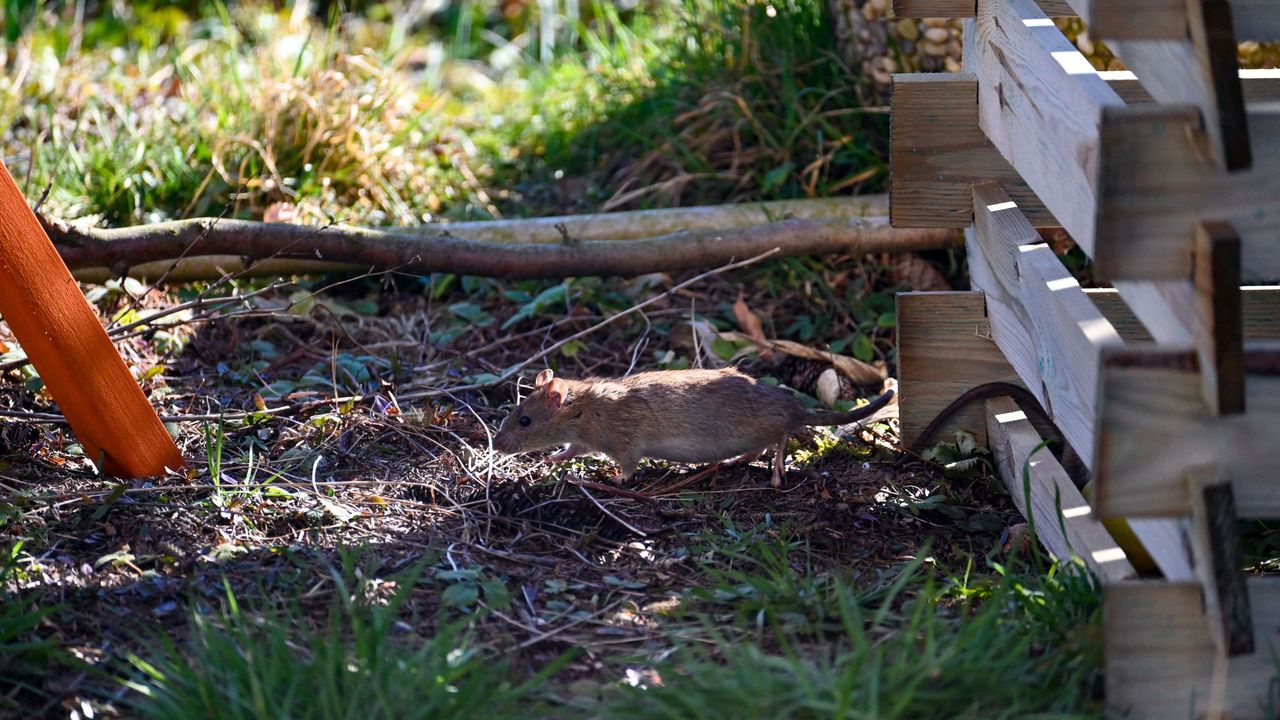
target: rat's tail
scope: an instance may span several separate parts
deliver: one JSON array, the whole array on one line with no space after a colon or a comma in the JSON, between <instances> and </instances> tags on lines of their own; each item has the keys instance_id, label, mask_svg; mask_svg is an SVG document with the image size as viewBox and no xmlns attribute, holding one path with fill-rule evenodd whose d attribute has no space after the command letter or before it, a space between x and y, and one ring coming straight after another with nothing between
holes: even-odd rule
<instances>
[{"instance_id":1,"label":"rat's tail","mask_svg":"<svg viewBox=\"0 0 1280 720\"><path fill-rule=\"evenodd\" d=\"M894 396L894 390L888 390L867 404L846 412L818 411L809 411L801 422L806 425L841 425L859 421L868 418L889 403Z\"/></svg>"}]
</instances>

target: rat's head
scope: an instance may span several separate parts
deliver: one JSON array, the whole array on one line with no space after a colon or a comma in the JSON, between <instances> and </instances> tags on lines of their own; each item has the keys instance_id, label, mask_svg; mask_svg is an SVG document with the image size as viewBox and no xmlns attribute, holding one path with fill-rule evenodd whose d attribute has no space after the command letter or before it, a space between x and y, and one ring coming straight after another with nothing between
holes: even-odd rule
<instances>
[{"instance_id":1,"label":"rat's head","mask_svg":"<svg viewBox=\"0 0 1280 720\"><path fill-rule=\"evenodd\" d=\"M494 448L504 453L516 453L536 450L569 441L561 436L564 429L560 421L568 396L568 387L566 381L554 377L552 370L546 369L539 373L535 381L535 390L504 419L494 440Z\"/></svg>"}]
</instances>

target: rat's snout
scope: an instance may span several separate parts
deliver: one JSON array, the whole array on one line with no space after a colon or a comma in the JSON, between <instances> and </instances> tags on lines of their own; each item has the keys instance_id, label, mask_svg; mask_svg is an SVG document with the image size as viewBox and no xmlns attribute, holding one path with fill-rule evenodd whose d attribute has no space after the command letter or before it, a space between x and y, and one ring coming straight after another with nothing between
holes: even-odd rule
<instances>
[{"instance_id":1,"label":"rat's snout","mask_svg":"<svg viewBox=\"0 0 1280 720\"><path fill-rule=\"evenodd\" d=\"M499 452L508 453L514 452L511 440L510 433L501 428L493 438L493 448Z\"/></svg>"}]
</instances>

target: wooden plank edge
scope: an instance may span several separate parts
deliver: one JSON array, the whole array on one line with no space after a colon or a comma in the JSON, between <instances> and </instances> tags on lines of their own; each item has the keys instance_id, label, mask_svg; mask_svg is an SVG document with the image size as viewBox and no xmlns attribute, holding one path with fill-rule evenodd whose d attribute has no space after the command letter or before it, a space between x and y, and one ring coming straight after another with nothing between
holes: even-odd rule
<instances>
[{"instance_id":1,"label":"wooden plank edge","mask_svg":"<svg viewBox=\"0 0 1280 720\"><path fill-rule=\"evenodd\" d=\"M1277 665L1271 650L1228 658L1216 649L1203 618L1201 587L1195 582L1128 581L1105 585L1102 605L1108 715L1136 720L1176 718L1226 718L1247 720L1267 718L1267 708L1280 706L1280 684L1276 683ZM1280 577L1253 577L1247 581L1252 623L1258 638L1274 638L1280 635Z\"/></svg>"},{"instance_id":2,"label":"wooden plank edge","mask_svg":"<svg viewBox=\"0 0 1280 720\"><path fill-rule=\"evenodd\" d=\"M1061 559L1077 557L1104 583L1133 578L1136 574L1124 551L1103 525L1093 516L1091 507L1047 448L1042 447L1042 440L1021 409L1009 398L1000 398L986 402L987 436L997 471L1019 511L1034 525L1038 539L1054 557ZM1031 508L1027 507L1029 493Z\"/></svg>"},{"instance_id":3,"label":"wooden plank edge","mask_svg":"<svg viewBox=\"0 0 1280 720\"><path fill-rule=\"evenodd\" d=\"M1215 466L1230 478L1240 516L1248 518L1280 518L1280 496L1274 481L1274 468L1280 467L1280 444L1273 441L1280 422L1280 373L1266 371L1280 356L1272 347L1257 348L1251 343L1245 347L1246 393L1250 403L1248 413L1214 417L1205 405L1196 352L1156 347L1127 347L1121 351L1103 351L1101 367L1094 507L1100 517L1157 518L1186 517L1192 509L1186 477L1187 468Z\"/></svg>"}]
</instances>

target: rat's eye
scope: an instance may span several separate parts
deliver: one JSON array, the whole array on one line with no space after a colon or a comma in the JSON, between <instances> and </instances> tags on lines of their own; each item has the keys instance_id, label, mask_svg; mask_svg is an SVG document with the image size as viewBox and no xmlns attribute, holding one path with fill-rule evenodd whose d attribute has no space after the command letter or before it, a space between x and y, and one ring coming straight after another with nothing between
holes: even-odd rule
<instances>
[{"instance_id":1,"label":"rat's eye","mask_svg":"<svg viewBox=\"0 0 1280 720\"><path fill-rule=\"evenodd\" d=\"M528 416L521 416L518 421L521 426L527 426L531 424L531 418Z\"/></svg>"}]
</instances>

